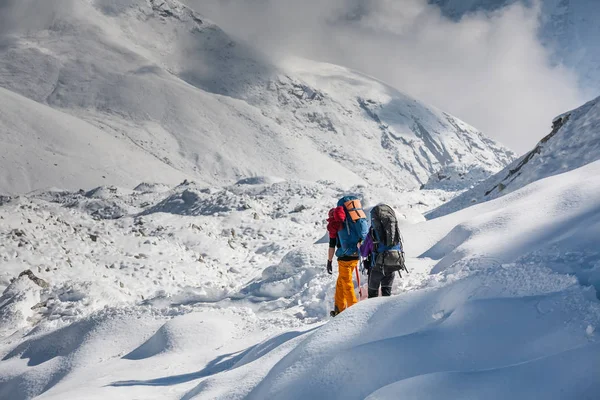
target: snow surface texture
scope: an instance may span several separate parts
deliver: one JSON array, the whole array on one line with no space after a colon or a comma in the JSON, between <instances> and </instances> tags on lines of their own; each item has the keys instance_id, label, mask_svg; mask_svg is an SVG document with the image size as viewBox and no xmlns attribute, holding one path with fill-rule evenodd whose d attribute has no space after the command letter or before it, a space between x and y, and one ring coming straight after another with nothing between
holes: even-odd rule
<instances>
[{"instance_id":1,"label":"snow surface texture","mask_svg":"<svg viewBox=\"0 0 600 400\"><path fill-rule=\"evenodd\" d=\"M396 282L393 298L363 301L323 326L322 322L332 302L334 279L324 272L325 247L311 244L324 233L324 214L342 191L324 184L255 177L221 189L186 183L172 189L144 183L133 190L103 187L87 192L46 191L3 201L0 211L3 295L0 301L0 397L14 399L44 398L51 399L180 399L409 398L417 393L425 398L506 398L595 399L599 393L600 351L597 333L600 322L600 303L591 284L600 282L600 257L596 239L600 233L599 184L593 182L600 169L600 161L536 182L511 194L432 221L422 222L423 203L438 201L444 192L414 191L401 194L358 187L354 190L370 207L381 200L391 203L402 218L411 275ZM25 276L9 281L26 267L49 284L41 288Z\"/></svg>"},{"instance_id":2,"label":"snow surface texture","mask_svg":"<svg viewBox=\"0 0 600 400\"><path fill-rule=\"evenodd\" d=\"M564 273L575 272L581 278L600 275L600 257L596 239L600 233L599 184L591 184L582 192L578 187L600 173L600 161L577 170L540 181L506 197L436 220L405 228L405 236L416 241L412 251L425 250L420 257L437 261L431 278L422 282L424 289L388 299L369 300L351 308L323 327L254 362L208 378L200 383L183 398L261 399L346 398L353 399L442 398L595 399L600 391L600 344L595 333L600 322L600 306L593 286L580 286L575 278ZM579 195L577 203L571 200L575 192Z\"/></svg>"},{"instance_id":3,"label":"snow surface texture","mask_svg":"<svg viewBox=\"0 0 600 400\"><path fill-rule=\"evenodd\" d=\"M122 371L106 375L93 387L112 387L92 391L102 398L108 389L131 399L129 386L177 386L176 394L194 387L198 379L232 367L245 354L226 356L248 349L272 335L283 335L253 352L255 358L277 346L279 342L294 335L290 328L305 331L326 318L333 302L335 280L324 269L325 246L312 244L325 232L324 217L344 191L330 183L287 181L271 177L252 177L228 187L208 187L186 182L172 189L146 183L138 185L134 190L103 186L87 192L42 191L15 198L3 197L0 209L0 289L4 290L0 303L0 398L24 399L48 392L74 378L84 385L55 393L60 398L89 398L90 376L84 377L92 366L110 360L107 371ZM354 191L368 206L386 198L406 224L424 220L421 212L440 203L444 192L406 191L397 202L397 192L358 187ZM13 279L27 268L49 285L41 288L25 276ZM138 393L144 398L169 398L169 393L149 388ZM419 283L417 271L411 278L399 283L398 288ZM217 337L202 339L205 326L211 326ZM139 367L129 368L133 362L151 365L141 377ZM139 380L181 375L145 385ZM118 383L129 379L138 383Z\"/></svg>"},{"instance_id":4,"label":"snow surface texture","mask_svg":"<svg viewBox=\"0 0 600 400\"><path fill-rule=\"evenodd\" d=\"M198 302L215 303L225 300L249 300L259 309L289 309L289 315L314 321L328 315L332 280L323 273L323 247L312 245L325 231L326 212L345 192L329 183L314 183L253 178L225 188L202 187L188 181L172 189L146 184L139 185L134 191L104 186L87 192L45 191L5 200L0 216L2 240L0 244L0 290L10 286L10 279L28 269L52 284L49 290L38 289L33 299L41 305L33 315L50 319L78 317L110 305L142 303L151 306L175 306ZM383 198L398 210L400 218L409 223L423 220L421 212L442 202L443 192L412 191L403 193L399 201L394 200L396 192L357 187L354 192L362 198L365 205L374 205ZM3 331L16 330L26 325L31 312L27 310L19 324L2 324ZM12 283L21 288L23 278Z\"/></svg>"},{"instance_id":5,"label":"snow surface texture","mask_svg":"<svg viewBox=\"0 0 600 400\"><path fill-rule=\"evenodd\" d=\"M553 61L558 64L563 64L579 72L581 87L584 91L595 96L600 89L600 43L597 39L600 35L600 26L597 22L598 15L600 15L600 2L593 0L542 0L538 2L533 0L428 0L432 4L439 5L444 14L457 19L469 12L480 11L494 11L506 6L520 1L526 4L540 4L541 8L539 36L545 46L549 48L554 55Z\"/></svg>"},{"instance_id":6,"label":"snow surface texture","mask_svg":"<svg viewBox=\"0 0 600 400\"><path fill-rule=\"evenodd\" d=\"M600 97L581 107L556 118L553 123L553 131L538 143L534 149L515 161L500 172L486 180L428 214L427 218L434 218L445 215L477 203L484 202L505 195L525 186L539 179L572 170L600 159Z\"/></svg>"},{"instance_id":7,"label":"snow surface texture","mask_svg":"<svg viewBox=\"0 0 600 400\"><path fill-rule=\"evenodd\" d=\"M57 3L35 0L26 3L40 15L29 25L0 31L0 166L3 170L0 192L17 194L50 186L73 190L101 185L132 186L143 180L174 185L186 177L210 184L227 184L252 175L273 175L311 180L328 179L346 185L365 183L413 188L427 182L430 176L444 167L484 170L486 176L505 167L515 155L456 118L422 104L369 77L341 67L294 59L276 67L256 52L234 42L213 23L174 0L65 1Z\"/></svg>"}]
</instances>

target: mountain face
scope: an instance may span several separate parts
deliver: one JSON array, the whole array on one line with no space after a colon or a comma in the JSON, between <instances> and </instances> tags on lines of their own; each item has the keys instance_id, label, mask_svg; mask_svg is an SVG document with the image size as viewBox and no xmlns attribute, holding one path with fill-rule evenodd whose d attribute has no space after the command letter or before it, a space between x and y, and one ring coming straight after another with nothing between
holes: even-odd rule
<instances>
[{"instance_id":1,"label":"mountain face","mask_svg":"<svg viewBox=\"0 0 600 400\"><path fill-rule=\"evenodd\" d=\"M29 26L0 31L0 103L13 106L2 108L0 159L4 175L0 183L0 191L15 193L51 186L73 189L110 184L132 187L143 180L176 183L188 177L203 183L227 183L253 175L271 175L312 180L332 180L344 185L366 183L403 188L417 187L442 168L453 166L460 168L478 167L489 174L502 168L514 158L514 154L454 117L419 102L374 79L342 67L296 59L277 66L255 51L234 42L217 26L175 0L125 0L63 1L55 4L34 0L27 3L41 15Z\"/></svg>"},{"instance_id":2,"label":"mountain face","mask_svg":"<svg viewBox=\"0 0 600 400\"><path fill-rule=\"evenodd\" d=\"M593 0L541 0L540 29L539 33L542 43L552 51L554 62L563 64L578 72L582 89L596 94L600 89L600 26L597 21L600 14L600 2ZM438 5L444 14L454 19L458 19L468 13L478 11L495 11L503 7L519 2L530 5L534 2L530 0L428 0L432 4Z\"/></svg>"},{"instance_id":3,"label":"mountain face","mask_svg":"<svg viewBox=\"0 0 600 400\"><path fill-rule=\"evenodd\" d=\"M553 129L551 133L541 140L534 149L512 163L502 171L484 181L474 188L466 192L428 214L428 219L446 215L476 203L484 202L513 192L535 181L575 169L600 159L600 97L579 108L559 116L553 121Z\"/></svg>"}]
</instances>

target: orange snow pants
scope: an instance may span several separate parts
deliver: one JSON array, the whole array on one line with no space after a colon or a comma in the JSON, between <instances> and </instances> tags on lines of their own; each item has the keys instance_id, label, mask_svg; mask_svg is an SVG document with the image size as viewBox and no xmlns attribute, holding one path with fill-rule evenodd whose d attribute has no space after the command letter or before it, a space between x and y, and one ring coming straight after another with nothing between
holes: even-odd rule
<instances>
[{"instance_id":1,"label":"orange snow pants","mask_svg":"<svg viewBox=\"0 0 600 400\"><path fill-rule=\"evenodd\" d=\"M338 260L339 269L339 273L336 285L335 298L335 308L337 312L342 312L347 308L357 303L352 277L354 270L358 264L358 260L346 261Z\"/></svg>"}]
</instances>

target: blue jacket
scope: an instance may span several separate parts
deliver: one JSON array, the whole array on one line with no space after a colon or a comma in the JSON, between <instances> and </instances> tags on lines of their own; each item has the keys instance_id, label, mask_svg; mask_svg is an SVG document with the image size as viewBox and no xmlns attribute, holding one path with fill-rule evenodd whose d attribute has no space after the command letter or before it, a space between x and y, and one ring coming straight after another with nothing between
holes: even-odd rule
<instances>
[{"instance_id":1,"label":"blue jacket","mask_svg":"<svg viewBox=\"0 0 600 400\"><path fill-rule=\"evenodd\" d=\"M338 233L337 238L340 246L336 251L336 257L354 257L358 258L359 254L359 243L365 242L368 232L368 227L365 219L361 219L356 222L349 222L349 218L347 218L344 223L341 230Z\"/></svg>"}]
</instances>

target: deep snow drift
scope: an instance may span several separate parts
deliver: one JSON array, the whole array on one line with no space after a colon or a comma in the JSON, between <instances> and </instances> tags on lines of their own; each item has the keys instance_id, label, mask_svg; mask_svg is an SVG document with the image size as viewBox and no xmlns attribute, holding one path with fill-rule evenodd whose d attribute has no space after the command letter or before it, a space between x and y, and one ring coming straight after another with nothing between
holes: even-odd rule
<instances>
[{"instance_id":1,"label":"deep snow drift","mask_svg":"<svg viewBox=\"0 0 600 400\"><path fill-rule=\"evenodd\" d=\"M566 172L600 159L600 97L577 109L563 114L554 119L552 132L541 140L535 148L512 163L503 170L428 214L427 218L435 218L464 208L476 203L484 202L505 195L514 191L542 178Z\"/></svg>"},{"instance_id":2,"label":"deep snow drift","mask_svg":"<svg viewBox=\"0 0 600 400\"><path fill-rule=\"evenodd\" d=\"M186 177L208 183L228 184L246 176L275 174L287 178L336 180L345 185L365 183L413 188L425 183L439 169L453 165L468 170L472 167L485 171L486 176L503 168L514 158L511 152L458 119L408 97L381 82L346 68L294 59L276 66L254 51L232 41L220 28L175 0L67 1L52 3L40 0L24 2L40 17L11 28L10 24L0 32L0 87L39 103L35 104L4 90L0 94L2 121L0 127L0 166L5 172L0 184L0 192L19 193L52 186L73 190L101 185L120 185L131 187L143 179L174 185ZM133 160L144 161L153 172L151 180ZM47 144L57 139L66 142L63 149ZM22 157L25 148L36 156ZM66 160L88 159L89 164ZM24 111L32 109L33 117Z\"/></svg>"}]
</instances>

